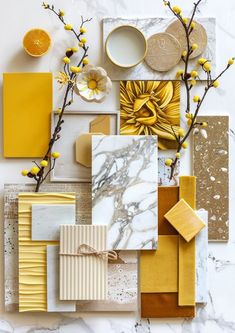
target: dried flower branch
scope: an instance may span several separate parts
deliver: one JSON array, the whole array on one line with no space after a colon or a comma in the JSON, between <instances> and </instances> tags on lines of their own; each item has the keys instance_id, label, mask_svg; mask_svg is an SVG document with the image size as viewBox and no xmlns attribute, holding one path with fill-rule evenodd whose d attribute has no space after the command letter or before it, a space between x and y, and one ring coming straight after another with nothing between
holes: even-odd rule
<instances>
[{"instance_id":1,"label":"dried flower branch","mask_svg":"<svg viewBox=\"0 0 235 333\"><path fill-rule=\"evenodd\" d=\"M170 1L163 0L165 6L167 6L173 14L181 23L184 29L186 38L187 49L182 52L182 59L184 63L184 69L177 72L177 77L183 81L186 91L186 105L185 116L187 119L188 128L186 133L181 127L177 133L174 132L177 144L177 148L174 159L167 159L165 164L171 168L170 181L173 177L177 163L181 156L181 150L188 148L187 140L193 130L197 127L206 127L208 123L197 123L197 116L208 93L211 88L216 88L220 85L218 79L225 73L234 62L234 58L230 58L226 66L215 79L212 78L211 69L212 71L210 60L203 58L198 59L198 63L206 76L205 80L201 80L197 71L195 70L189 72L189 65L190 55L198 48L198 44L190 44L190 35L196 26L196 22L194 22L194 17L197 11L198 7L202 0L195 2L192 14L190 19L183 17L181 8L177 6L171 6ZM191 94L192 88L197 84L197 80L205 84L204 91L201 97L199 96L195 96L191 99ZM192 101L197 104L193 113L191 110L191 105Z\"/></svg>"},{"instance_id":2,"label":"dried flower branch","mask_svg":"<svg viewBox=\"0 0 235 333\"><path fill-rule=\"evenodd\" d=\"M64 29L73 33L78 43L77 47L72 47L66 50L63 60L64 65L62 70L56 77L57 81L65 91L62 107L57 109L58 119L53 133L48 145L48 148L44 156L39 165L34 161L35 166L29 171L25 170L22 171L22 175L34 179L36 183L35 193L39 191L41 185L46 179L54 168L56 163L56 159L60 157L60 152L53 152L54 143L60 139L60 132L62 128L64 111L73 101L74 86L76 81L76 76L81 72L83 67L89 63L88 57L88 48L86 38L84 38L84 34L86 31L85 24L91 21L91 19L85 19L81 16L81 23L78 32L74 29L72 25L66 22L64 18L65 12L61 10L56 11L54 5L43 3L44 9L51 11L61 21L64 26ZM75 61L75 55L79 47L83 50L82 54ZM75 65L71 65L72 59Z\"/></svg>"}]
</instances>

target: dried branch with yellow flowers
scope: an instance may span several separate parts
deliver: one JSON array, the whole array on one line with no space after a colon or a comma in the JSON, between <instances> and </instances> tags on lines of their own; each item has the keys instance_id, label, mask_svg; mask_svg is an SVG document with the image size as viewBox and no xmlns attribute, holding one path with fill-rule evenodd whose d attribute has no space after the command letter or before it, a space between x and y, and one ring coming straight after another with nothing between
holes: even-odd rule
<instances>
[{"instance_id":1,"label":"dried branch with yellow flowers","mask_svg":"<svg viewBox=\"0 0 235 333\"><path fill-rule=\"evenodd\" d=\"M180 7L171 5L170 1L163 0L164 5L167 6L172 13L181 23L185 32L187 49L182 52L182 59L184 63L184 69L177 71L177 78L182 80L184 84L186 92L186 105L185 116L187 119L188 128L185 132L183 128L179 128L178 133L174 132L175 138L177 142L177 148L174 159L168 159L164 162L171 168L170 181L173 177L176 166L181 156L181 150L187 148L188 146L187 140L195 127L206 127L208 123L197 123L197 116L208 93L211 88L216 88L220 85L218 79L225 73L234 62L234 58L229 59L225 68L214 78L212 78L212 67L209 59L202 58L198 59L198 63L206 76L205 80L201 81L198 73L196 69L188 72L190 56L198 47L197 43L190 44L190 35L195 28L197 23L194 20L195 15L202 0L195 1L191 18L188 19L182 16L182 11ZM204 90L202 96L195 95L192 99L192 90L198 81L205 84ZM192 110L191 104L193 101L196 105L193 112Z\"/></svg>"},{"instance_id":2,"label":"dried branch with yellow flowers","mask_svg":"<svg viewBox=\"0 0 235 333\"><path fill-rule=\"evenodd\" d=\"M81 16L81 23L77 30L70 24L64 20L65 12L62 10L55 11L54 5L43 3L43 8L53 13L61 22L64 26L64 29L73 33L76 39L77 45L66 50L64 58L62 59L64 64L63 69L56 77L57 81L65 91L62 106L56 110L58 117L52 136L49 142L47 150L43 158L39 164L35 161L33 161L35 165L31 169L30 171L26 170L22 170L22 175L34 179L36 182L35 192L38 192L42 183L46 180L48 176L55 167L56 159L60 157L60 153L53 151L53 147L56 141L60 140L60 132L62 128L64 112L68 106L72 104L73 100L73 93L77 75L81 72L83 67L89 63L88 57L88 50L87 41L84 35L86 32L85 24L92 19L88 19L84 20ZM83 51L77 58L76 54L79 48Z\"/></svg>"}]
</instances>

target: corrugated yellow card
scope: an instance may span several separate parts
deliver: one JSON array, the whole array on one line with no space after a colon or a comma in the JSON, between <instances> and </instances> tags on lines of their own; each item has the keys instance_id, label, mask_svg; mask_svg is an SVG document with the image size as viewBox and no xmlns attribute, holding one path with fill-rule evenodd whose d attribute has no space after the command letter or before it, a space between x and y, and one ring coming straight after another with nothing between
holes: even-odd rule
<instances>
[{"instance_id":1,"label":"corrugated yellow card","mask_svg":"<svg viewBox=\"0 0 235 333\"><path fill-rule=\"evenodd\" d=\"M53 106L52 87L52 73L3 73L3 130L4 134L3 138L4 152L4 157L9 158L22 158L43 157L46 151L50 136L50 117Z\"/></svg>"}]
</instances>

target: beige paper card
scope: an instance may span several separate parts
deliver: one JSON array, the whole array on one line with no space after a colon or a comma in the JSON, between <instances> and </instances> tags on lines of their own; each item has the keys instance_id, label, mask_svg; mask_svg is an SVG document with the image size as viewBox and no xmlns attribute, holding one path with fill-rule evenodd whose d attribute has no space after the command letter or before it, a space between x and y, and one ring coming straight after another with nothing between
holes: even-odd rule
<instances>
[{"instance_id":1,"label":"beige paper card","mask_svg":"<svg viewBox=\"0 0 235 333\"><path fill-rule=\"evenodd\" d=\"M194 174L197 178L197 209L203 209L208 211L208 239L211 241L227 241L229 237L229 202L228 198L229 192L228 186L229 186L228 172L229 162L229 141L228 143L229 120L229 116L200 116L196 118L198 122L208 122L208 126L206 128L206 136L202 136L201 134L194 135L193 156L193 168Z\"/></svg>"},{"instance_id":2,"label":"beige paper card","mask_svg":"<svg viewBox=\"0 0 235 333\"><path fill-rule=\"evenodd\" d=\"M62 225L60 228L60 300L107 300L107 268L108 262L106 257L95 255L78 255L79 246L86 244L97 251L102 251L106 250L107 226L81 225Z\"/></svg>"}]
</instances>

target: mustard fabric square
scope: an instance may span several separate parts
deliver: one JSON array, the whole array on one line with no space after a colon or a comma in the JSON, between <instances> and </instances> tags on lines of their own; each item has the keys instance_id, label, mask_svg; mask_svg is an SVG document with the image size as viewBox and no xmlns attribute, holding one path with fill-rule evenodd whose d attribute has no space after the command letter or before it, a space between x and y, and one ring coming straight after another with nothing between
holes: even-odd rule
<instances>
[{"instance_id":1,"label":"mustard fabric square","mask_svg":"<svg viewBox=\"0 0 235 333\"><path fill-rule=\"evenodd\" d=\"M187 242L191 241L200 231L201 229L205 227L205 225L203 221L199 218L195 212L187 203L184 199L181 199L174 207L167 212L164 216L179 233Z\"/></svg>"},{"instance_id":2,"label":"mustard fabric square","mask_svg":"<svg viewBox=\"0 0 235 333\"><path fill-rule=\"evenodd\" d=\"M140 289L141 293L174 292L178 292L178 249L179 235L159 235L158 242L158 247L157 251L141 251L140 260Z\"/></svg>"}]
</instances>

